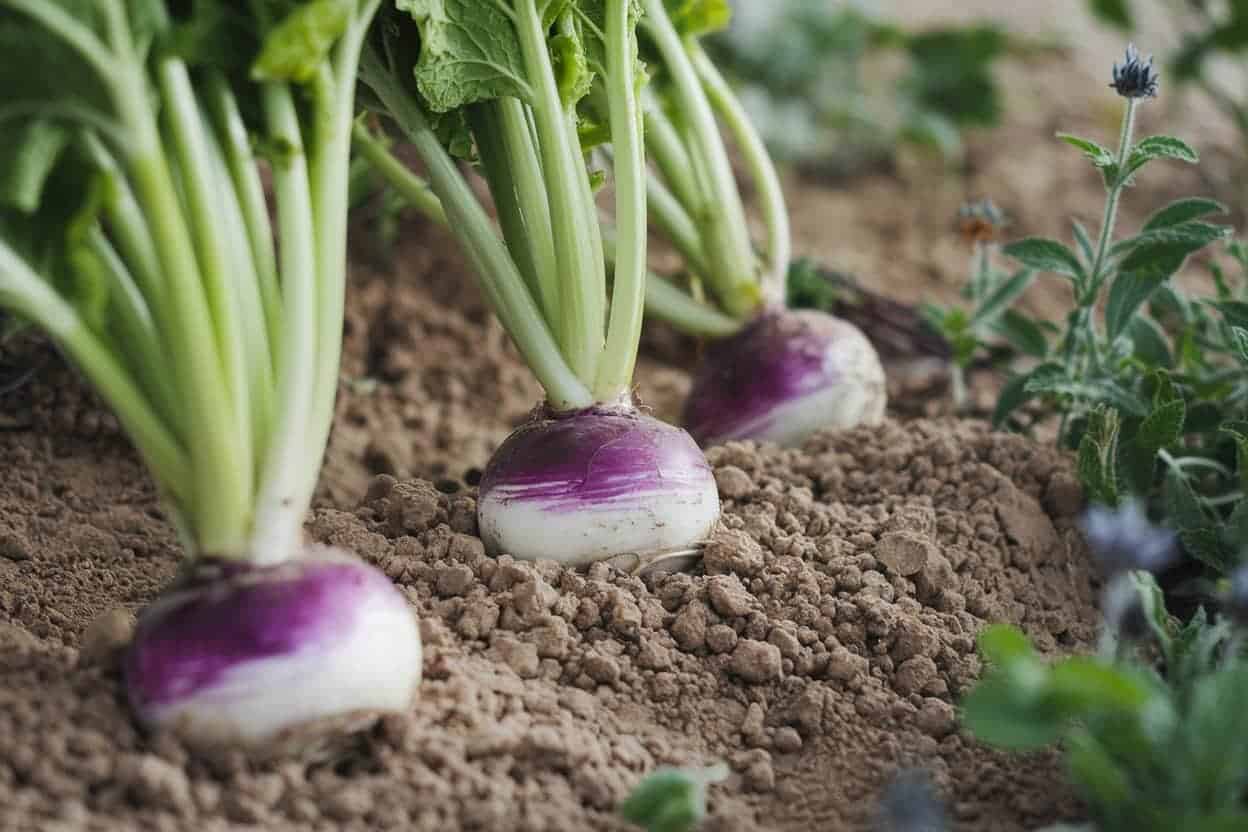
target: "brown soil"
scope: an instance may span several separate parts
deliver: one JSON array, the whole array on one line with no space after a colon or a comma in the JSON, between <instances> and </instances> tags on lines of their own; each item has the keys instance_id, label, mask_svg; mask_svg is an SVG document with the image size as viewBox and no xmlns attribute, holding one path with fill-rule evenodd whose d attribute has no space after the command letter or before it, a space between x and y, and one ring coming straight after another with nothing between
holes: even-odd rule
<instances>
[{"instance_id":1,"label":"brown soil","mask_svg":"<svg viewBox=\"0 0 1248 832\"><path fill-rule=\"evenodd\" d=\"M392 575L422 614L428 679L411 714L387 719L350 754L328 763L204 764L167 737L143 737L126 714L114 659L132 618L174 575L180 551L148 480L112 420L43 346L22 360L49 361L32 383L0 397L0 723L0 830L27 830L612 829L612 809L645 772L659 764L729 763L733 776L711 790L712 830L866 829L882 785L901 767L926 767L951 803L959 830L1024 830L1076 814L1057 756L1010 757L981 748L956 731L954 704L978 672L973 636L986 622L1015 622L1051 653L1086 648L1094 628L1093 579L1072 522L1081 502L1066 460L1033 443L961 421L906 421L814 440L794 452L735 444L710 453L725 503L725 521L698 574L635 579L598 567L586 573L485 558L474 528L472 484L491 451L537 400L539 391L492 320L445 234L412 223L384 269L362 248L356 251L338 416L310 534L357 551ZM1000 132L972 139L967 170L956 176L922 161L836 183L789 180L799 251L855 274L866 286L906 300L953 300L967 256L949 229L959 201L990 194L1015 218L1011 234L1063 234L1069 213L1093 225L1100 189L1079 157L1050 138L1057 128L1103 136L1112 131L1101 79L1118 45L1107 37L1061 58L1009 69L1009 118ZM663 418L676 417L697 346L660 329L649 332L637 378L640 398ZM1123 209L1128 225L1168 198L1207 191L1193 171L1173 168L1134 189ZM1149 107L1144 126L1169 123L1216 158L1225 148L1225 131ZM1066 289L1054 283L1040 285L1028 300L1038 312L1062 310ZM941 403L908 398L896 413L939 411ZM915 0L898 4L925 13L939 5ZM1009 23L1037 29L1019 7ZM1074 20L1042 5L1045 21Z\"/></svg>"}]
</instances>

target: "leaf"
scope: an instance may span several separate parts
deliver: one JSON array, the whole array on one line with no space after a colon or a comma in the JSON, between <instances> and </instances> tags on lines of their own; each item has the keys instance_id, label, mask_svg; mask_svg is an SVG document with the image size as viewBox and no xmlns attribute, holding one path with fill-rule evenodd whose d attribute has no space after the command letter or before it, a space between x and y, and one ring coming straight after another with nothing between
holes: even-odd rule
<instances>
[{"instance_id":1,"label":"leaf","mask_svg":"<svg viewBox=\"0 0 1248 832\"><path fill-rule=\"evenodd\" d=\"M1184 248L1189 255L1213 242L1227 238L1232 230L1228 227L1195 221L1188 221L1182 223L1148 230L1114 244L1109 252L1116 256L1146 246L1172 248L1176 251Z\"/></svg>"},{"instance_id":2,"label":"leaf","mask_svg":"<svg viewBox=\"0 0 1248 832\"><path fill-rule=\"evenodd\" d=\"M1229 208L1215 200L1197 197L1176 200L1153 214L1145 223L1142 230L1147 231L1179 225L1208 215L1228 213Z\"/></svg>"},{"instance_id":3,"label":"leaf","mask_svg":"<svg viewBox=\"0 0 1248 832\"><path fill-rule=\"evenodd\" d=\"M1015 661L1034 658L1035 652L1026 636L1021 630L1009 625L992 625L982 631L977 640L979 653L990 665L1003 666Z\"/></svg>"},{"instance_id":4,"label":"leaf","mask_svg":"<svg viewBox=\"0 0 1248 832\"><path fill-rule=\"evenodd\" d=\"M1133 24L1131 13L1126 0L1090 0L1089 5L1092 12L1097 18L1104 22L1124 31L1129 31Z\"/></svg>"},{"instance_id":5,"label":"leaf","mask_svg":"<svg viewBox=\"0 0 1248 832\"><path fill-rule=\"evenodd\" d=\"M63 125L47 119L38 119L9 129L7 139L0 143L0 206L8 205L26 214L33 214L39 207L45 184L53 168L70 139L70 133Z\"/></svg>"},{"instance_id":6,"label":"leaf","mask_svg":"<svg viewBox=\"0 0 1248 832\"><path fill-rule=\"evenodd\" d=\"M1077 656L1060 661L1051 668L1048 688L1046 692L1046 704L1071 718L1078 718L1093 710L1117 710L1132 711L1144 705L1150 697L1150 688L1135 676L1090 657Z\"/></svg>"},{"instance_id":7,"label":"leaf","mask_svg":"<svg viewBox=\"0 0 1248 832\"><path fill-rule=\"evenodd\" d=\"M1142 421L1135 435L1135 441L1146 447L1160 450L1176 443L1182 438L1186 411L1184 399L1177 398L1161 404Z\"/></svg>"},{"instance_id":8,"label":"leaf","mask_svg":"<svg viewBox=\"0 0 1248 832\"><path fill-rule=\"evenodd\" d=\"M1162 158L1174 159L1192 164L1199 163L1199 156L1195 150L1178 138L1167 136L1150 136L1137 143L1130 153L1125 166L1124 176L1129 176L1151 160Z\"/></svg>"},{"instance_id":9,"label":"leaf","mask_svg":"<svg viewBox=\"0 0 1248 832\"><path fill-rule=\"evenodd\" d=\"M661 767L645 777L620 806L619 813L624 820L642 827L648 832L688 832L696 828L706 814L706 789L708 784L722 780L729 772L721 765L704 770L692 770Z\"/></svg>"},{"instance_id":10,"label":"leaf","mask_svg":"<svg viewBox=\"0 0 1248 832\"><path fill-rule=\"evenodd\" d=\"M1077 257L1064 245L1054 240L1042 238L1027 238L1005 246L1003 253L1018 260L1026 266L1035 270L1056 273L1079 279L1083 277L1084 271Z\"/></svg>"},{"instance_id":11,"label":"leaf","mask_svg":"<svg viewBox=\"0 0 1248 832\"><path fill-rule=\"evenodd\" d=\"M504 10L509 5L477 0L395 0L395 6L414 20L420 32L420 52L415 72L418 87L428 106L435 112L444 113L481 101L513 96L531 102L533 92L526 78L520 44L512 22Z\"/></svg>"},{"instance_id":12,"label":"leaf","mask_svg":"<svg viewBox=\"0 0 1248 832\"><path fill-rule=\"evenodd\" d=\"M1012 377L1002 386L992 417L992 425L998 429L1004 427L1010 415L1021 406L1035 397L1026 391L1026 386L1029 380L1029 374L1020 374Z\"/></svg>"},{"instance_id":13,"label":"leaf","mask_svg":"<svg viewBox=\"0 0 1248 832\"><path fill-rule=\"evenodd\" d=\"M1048 343L1044 331L1037 323L1013 309L1007 309L990 327L991 331L1003 338L1022 354L1043 359L1048 353Z\"/></svg>"},{"instance_id":14,"label":"leaf","mask_svg":"<svg viewBox=\"0 0 1248 832\"><path fill-rule=\"evenodd\" d=\"M1236 326L1231 326L1231 344L1235 352L1236 357L1243 363L1248 364L1248 329Z\"/></svg>"},{"instance_id":15,"label":"leaf","mask_svg":"<svg viewBox=\"0 0 1248 832\"><path fill-rule=\"evenodd\" d=\"M727 0L664 0L664 4L675 27L682 36L693 37L720 31L728 27L732 16L732 8Z\"/></svg>"},{"instance_id":16,"label":"leaf","mask_svg":"<svg viewBox=\"0 0 1248 832\"><path fill-rule=\"evenodd\" d=\"M1131 319L1127 333L1133 344L1133 354L1145 364L1151 366L1169 368L1173 366L1173 358L1164 332L1158 324L1150 318L1143 315L1136 315Z\"/></svg>"},{"instance_id":17,"label":"leaf","mask_svg":"<svg viewBox=\"0 0 1248 832\"><path fill-rule=\"evenodd\" d=\"M251 78L258 81L291 81L302 84L311 81L326 59L334 44L347 28L356 10L356 0L312 0L296 7L265 36L261 51L251 68Z\"/></svg>"},{"instance_id":18,"label":"leaf","mask_svg":"<svg viewBox=\"0 0 1248 832\"><path fill-rule=\"evenodd\" d=\"M974 313L971 319L971 325L984 324L993 321L1022 294L1023 294L1034 280L1035 272L1029 269L1022 269L995 287L981 303Z\"/></svg>"},{"instance_id":19,"label":"leaf","mask_svg":"<svg viewBox=\"0 0 1248 832\"><path fill-rule=\"evenodd\" d=\"M1088 414L1087 427L1079 442L1077 456L1077 467L1079 478L1092 502L1114 506L1118 504L1119 492L1116 476L1118 443L1120 420L1116 409L1100 406Z\"/></svg>"},{"instance_id":20,"label":"leaf","mask_svg":"<svg viewBox=\"0 0 1248 832\"><path fill-rule=\"evenodd\" d=\"M1181 532L1201 529L1208 526L1210 519L1187 478L1180 472L1172 468L1167 472L1163 485L1163 498L1166 508L1166 513L1176 528Z\"/></svg>"},{"instance_id":21,"label":"leaf","mask_svg":"<svg viewBox=\"0 0 1248 832\"><path fill-rule=\"evenodd\" d=\"M1020 698L1003 675L994 675L979 682L961 701L961 723L977 740L1002 748L1017 750L1030 750L1048 746L1060 739L1066 726L1065 721L1034 706Z\"/></svg>"},{"instance_id":22,"label":"leaf","mask_svg":"<svg viewBox=\"0 0 1248 832\"><path fill-rule=\"evenodd\" d=\"M1094 259L1095 255L1092 241L1083 225L1077 220L1072 220L1072 227L1074 236L1082 254L1085 262L1090 264Z\"/></svg>"},{"instance_id":23,"label":"leaf","mask_svg":"<svg viewBox=\"0 0 1248 832\"><path fill-rule=\"evenodd\" d=\"M1098 168L1104 168L1114 163L1115 158L1113 153L1107 148L1094 141L1075 136L1070 134L1058 133L1056 138L1082 151L1087 158Z\"/></svg>"},{"instance_id":24,"label":"leaf","mask_svg":"<svg viewBox=\"0 0 1248 832\"><path fill-rule=\"evenodd\" d=\"M1219 311L1230 325L1248 329L1248 302L1240 301L1205 301L1205 303Z\"/></svg>"},{"instance_id":25,"label":"leaf","mask_svg":"<svg viewBox=\"0 0 1248 832\"><path fill-rule=\"evenodd\" d=\"M1149 412L1148 406L1133 393L1110 379L1099 379L1091 381L1082 381L1068 377L1062 365L1046 364L1038 367L1023 387L1027 393L1060 396L1064 395L1093 402L1101 402L1115 406L1129 414L1142 417Z\"/></svg>"},{"instance_id":26,"label":"leaf","mask_svg":"<svg viewBox=\"0 0 1248 832\"><path fill-rule=\"evenodd\" d=\"M1135 247L1118 266L1117 274L1111 286L1105 313L1108 337L1112 342L1123 333L1139 309L1164 282L1180 269L1190 250L1186 244L1159 242Z\"/></svg>"}]
</instances>

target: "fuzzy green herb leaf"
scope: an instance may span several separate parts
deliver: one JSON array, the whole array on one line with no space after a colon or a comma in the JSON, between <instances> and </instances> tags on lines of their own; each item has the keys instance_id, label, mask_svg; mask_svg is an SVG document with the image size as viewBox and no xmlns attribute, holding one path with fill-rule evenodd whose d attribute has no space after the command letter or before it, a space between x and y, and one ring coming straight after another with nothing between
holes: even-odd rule
<instances>
[{"instance_id":1,"label":"fuzzy green herb leaf","mask_svg":"<svg viewBox=\"0 0 1248 832\"><path fill-rule=\"evenodd\" d=\"M1098 168L1104 168L1113 164L1115 160L1113 152L1095 141L1064 133L1058 133L1057 137L1062 141L1082 151L1087 158Z\"/></svg>"},{"instance_id":2,"label":"fuzzy green herb leaf","mask_svg":"<svg viewBox=\"0 0 1248 832\"><path fill-rule=\"evenodd\" d=\"M703 770L661 768L648 775L634 790L621 806L619 811L622 818L640 826L648 832L691 832L705 816L706 789L708 785L723 779L727 774L727 769L722 765Z\"/></svg>"},{"instance_id":3,"label":"fuzzy green herb leaf","mask_svg":"<svg viewBox=\"0 0 1248 832\"><path fill-rule=\"evenodd\" d=\"M1076 255L1067 247L1058 241L1042 238L1027 238L1005 246L1003 252L1008 256L1015 258L1029 268L1039 271L1056 273L1076 279L1083 279L1084 270Z\"/></svg>"},{"instance_id":4,"label":"fuzzy green herb leaf","mask_svg":"<svg viewBox=\"0 0 1248 832\"><path fill-rule=\"evenodd\" d=\"M1116 474L1118 441L1120 426L1118 412L1112 408L1102 406L1095 409L1088 415L1088 426L1080 442L1077 455L1077 466L1080 479L1084 484L1090 499L1094 502L1111 506L1118 505L1119 491Z\"/></svg>"},{"instance_id":5,"label":"fuzzy green herb leaf","mask_svg":"<svg viewBox=\"0 0 1248 832\"><path fill-rule=\"evenodd\" d=\"M1125 166L1124 175L1128 177L1150 161L1163 158L1181 161L1191 164L1198 164L1199 154L1187 144L1178 138L1167 136L1151 136L1140 141L1131 151Z\"/></svg>"},{"instance_id":6,"label":"fuzzy green herb leaf","mask_svg":"<svg viewBox=\"0 0 1248 832\"><path fill-rule=\"evenodd\" d=\"M1143 246L1154 246L1178 249L1186 249L1187 254L1193 253L1211 243L1227 238L1231 232L1228 227L1196 221L1189 221L1148 229L1138 235L1120 241L1111 248L1111 254L1117 256Z\"/></svg>"},{"instance_id":7,"label":"fuzzy green herb leaf","mask_svg":"<svg viewBox=\"0 0 1248 832\"><path fill-rule=\"evenodd\" d=\"M1176 200L1153 214L1145 223L1142 230L1149 231L1176 226L1211 215L1227 213L1229 209L1218 201L1206 198L1194 197Z\"/></svg>"},{"instance_id":8,"label":"fuzzy green herb leaf","mask_svg":"<svg viewBox=\"0 0 1248 832\"><path fill-rule=\"evenodd\" d=\"M990 326L991 331L1003 338L1012 346L1022 354L1036 358L1043 358L1048 354L1049 344L1044 329L1033 320L1013 309L1006 309Z\"/></svg>"},{"instance_id":9,"label":"fuzzy green herb leaf","mask_svg":"<svg viewBox=\"0 0 1248 832\"><path fill-rule=\"evenodd\" d=\"M1137 312L1153 293L1180 268L1191 250L1190 244L1181 242L1155 242L1138 245L1121 262L1118 273L1111 286L1106 309L1107 334L1111 342L1124 332Z\"/></svg>"}]
</instances>

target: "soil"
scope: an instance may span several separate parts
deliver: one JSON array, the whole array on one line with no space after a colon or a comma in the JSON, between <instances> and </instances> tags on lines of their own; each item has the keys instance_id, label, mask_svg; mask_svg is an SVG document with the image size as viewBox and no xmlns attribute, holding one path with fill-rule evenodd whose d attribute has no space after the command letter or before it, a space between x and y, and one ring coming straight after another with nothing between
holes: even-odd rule
<instances>
[{"instance_id":1,"label":"soil","mask_svg":"<svg viewBox=\"0 0 1248 832\"><path fill-rule=\"evenodd\" d=\"M633 578L600 565L586 572L485 557L473 520L474 486L488 456L541 394L493 321L446 234L411 220L396 250L379 254L357 235L337 419L309 535L359 553L391 575L420 613L427 652L421 697L409 714L387 717L350 752L329 761L194 760L173 738L140 734L127 714L115 662L134 616L174 575L181 552L148 479L113 420L47 346L28 341L20 361L41 367L33 380L0 398L0 830L32 830L624 829L612 809L655 765L729 763L731 777L711 789L709 830L870 829L880 790L902 769L930 771L960 830L1026 830L1079 815L1056 753L1009 757L977 745L958 732L954 704L979 673L973 638L989 622L1019 623L1046 653L1079 652L1095 635L1095 580L1074 523L1082 503L1069 460L1031 440L991 432L977 421L921 418L948 409L921 368L892 366L893 418L880 427L817 437L795 451L735 443L709 452L726 508L722 525L696 573ZM1096 135L1113 132L1101 79L1119 44L1080 30L1070 52L1007 67L1008 120L999 132L971 137L966 168L955 172L920 159L834 183L789 177L798 251L855 274L865 286L906 301L955 299L968 255L950 229L958 202L989 194L1014 218L1011 235L1062 234L1071 213L1093 226L1100 188L1082 160L1050 138L1057 128ZM698 345L657 327L647 333L637 376L639 398L661 418L676 419ZM1194 170L1174 168L1134 188L1122 211L1128 225L1171 197L1209 192ZM1073 20L1078 2L1011 9L1010 25L1035 32ZM1227 151L1226 130L1185 105L1184 135L1216 160ZM1064 310L1065 287L1045 283L1027 298L1035 312ZM898 4L931 20L950 11L916 0ZM1176 115L1150 106L1145 128Z\"/></svg>"}]
</instances>

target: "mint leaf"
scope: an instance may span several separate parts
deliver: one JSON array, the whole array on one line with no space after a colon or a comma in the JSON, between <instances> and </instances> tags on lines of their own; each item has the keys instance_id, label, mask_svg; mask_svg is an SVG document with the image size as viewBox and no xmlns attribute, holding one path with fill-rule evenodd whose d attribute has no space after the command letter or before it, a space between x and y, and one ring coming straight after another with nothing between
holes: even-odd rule
<instances>
[{"instance_id":1,"label":"mint leaf","mask_svg":"<svg viewBox=\"0 0 1248 832\"><path fill-rule=\"evenodd\" d=\"M1178 160L1191 164L1196 164L1200 161L1197 152L1180 139L1168 136L1151 136L1140 141L1131 151L1125 166L1124 176L1129 176L1151 160L1163 158Z\"/></svg>"},{"instance_id":2,"label":"mint leaf","mask_svg":"<svg viewBox=\"0 0 1248 832\"><path fill-rule=\"evenodd\" d=\"M993 289L981 303L974 313L971 319L971 325L982 324L993 321L1005 311L1030 285L1034 280L1035 272L1029 269L1024 269L1019 271Z\"/></svg>"},{"instance_id":3,"label":"mint leaf","mask_svg":"<svg viewBox=\"0 0 1248 832\"><path fill-rule=\"evenodd\" d=\"M1003 251L1006 255L1018 260L1026 266L1039 271L1051 272L1075 278L1082 278L1084 271L1077 257L1062 243L1050 239L1040 238L1027 238L1005 246Z\"/></svg>"},{"instance_id":4,"label":"mint leaf","mask_svg":"<svg viewBox=\"0 0 1248 832\"><path fill-rule=\"evenodd\" d=\"M1044 358L1048 352L1048 343L1044 330L1033 320L1012 309L1007 309L999 318L991 323L990 330L1004 339L1021 353L1037 358Z\"/></svg>"},{"instance_id":5,"label":"mint leaf","mask_svg":"<svg viewBox=\"0 0 1248 832\"><path fill-rule=\"evenodd\" d=\"M1176 238L1169 240L1156 239L1136 245L1119 265L1117 274L1110 289L1106 310L1107 335L1112 341L1123 333L1138 310L1161 285L1179 270L1195 244L1193 239L1181 240ZM1163 234L1164 229L1148 234Z\"/></svg>"},{"instance_id":6,"label":"mint leaf","mask_svg":"<svg viewBox=\"0 0 1248 832\"><path fill-rule=\"evenodd\" d=\"M1211 199L1197 197L1176 200L1153 214L1145 223L1142 230L1147 231L1179 225L1206 216L1216 214L1226 214L1229 209L1221 203Z\"/></svg>"},{"instance_id":7,"label":"mint leaf","mask_svg":"<svg viewBox=\"0 0 1248 832\"><path fill-rule=\"evenodd\" d=\"M1092 502L1113 506L1118 504L1119 492L1116 473L1118 441L1120 422L1117 410L1102 406L1092 411L1088 416L1088 426L1079 444L1077 455L1077 468L1079 476Z\"/></svg>"},{"instance_id":8,"label":"mint leaf","mask_svg":"<svg viewBox=\"0 0 1248 832\"><path fill-rule=\"evenodd\" d=\"M1162 245L1185 248L1187 253L1192 253L1213 242L1227 238L1232 230L1228 227L1196 221L1188 221L1180 223L1149 229L1135 236L1120 241L1110 248L1111 254L1117 256L1144 245Z\"/></svg>"},{"instance_id":9,"label":"mint leaf","mask_svg":"<svg viewBox=\"0 0 1248 832\"><path fill-rule=\"evenodd\" d=\"M1063 133L1058 133L1056 138L1082 151L1087 158L1098 168L1104 168L1114 163L1114 154L1107 148L1094 141Z\"/></svg>"}]
</instances>

